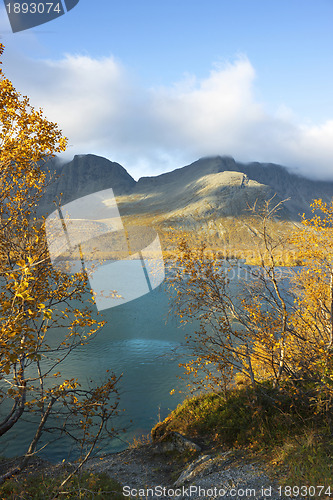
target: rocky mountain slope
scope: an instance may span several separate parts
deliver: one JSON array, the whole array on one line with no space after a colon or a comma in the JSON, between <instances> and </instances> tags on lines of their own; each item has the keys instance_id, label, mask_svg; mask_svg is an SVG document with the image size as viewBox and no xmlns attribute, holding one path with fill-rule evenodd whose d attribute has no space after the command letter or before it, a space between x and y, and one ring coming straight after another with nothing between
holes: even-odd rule
<instances>
[{"instance_id":1,"label":"rocky mountain slope","mask_svg":"<svg viewBox=\"0 0 333 500\"><path fill-rule=\"evenodd\" d=\"M53 199L60 197L63 204L96 191L112 188L116 196L121 215L147 217L154 217L161 221L171 221L184 219L194 216L205 218L213 216L222 217L243 217L248 213L248 206L270 198L276 193L276 200L291 199L286 202L284 210L280 214L285 220L298 220L303 212L309 215L309 205L315 197L330 202L333 196L333 182L327 182L311 180L288 171L285 167L274 164L252 163L244 164L237 162L231 157L215 157L203 158L187 166L153 177L142 177L136 182L121 165L101 157L89 154L75 156L72 161L61 166L55 162L51 162L51 167L55 168L58 178L52 183L39 208L39 214L50 213L54 208Z\"/></svg>"},{"instance_id":2,"label":"rocky mountain slope","mask_svg":"<svg viewBox=\"0 0 333 500\"><path fill-rule=\"evenodd\" d=\"M61 166L56 160L52 160L43 167L55 173L54 179L48 188L47 192L40 205L38 211L39 215L46 215L54 210L54 200L59 199L62 205L81 197L104 189L113 188L115 195L131 192L137 183L127 172L122 166L115 162L112 162L102 157L89 154L87 155L78 155L74 156L73 160Z\"/></svg>"}]
</instances>

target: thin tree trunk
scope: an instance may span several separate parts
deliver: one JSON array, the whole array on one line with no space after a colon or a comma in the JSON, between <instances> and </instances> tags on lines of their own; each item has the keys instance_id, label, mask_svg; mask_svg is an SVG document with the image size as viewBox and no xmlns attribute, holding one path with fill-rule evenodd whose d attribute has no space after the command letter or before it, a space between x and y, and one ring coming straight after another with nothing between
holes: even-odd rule
<instances>
[{"instance_id":1,"label":"thin tree trunk","mask_svg":"<svg viewBox=\"0 0 333 500\"><path fill-rule=\"evenodd\" d=\"M331 269L330 282L330 335L329 339L328 350L332 349L333 343L333 269Z\"/></svg>"},{"instance_id":2,"label":"thin tree trunk","mask_svg":"<svg viewBox=\"0 0 333 500\"><path fill-rule=\"evenodd\" d=\"M11 411L10 415L5 418L0 424L0 437L13 427L14 424L18 421L22 414L23 414L26 400L26 388L25 384L21 386L22 392L19 399L19 403L15 402Z\"/></svg>"},{"instance_id":3,"label":"thin tree trunk","mask_svg":"<svg viewBox=\"0 0 333 500\"><path fill-rule=\"evenodd\" d=\"M13 476L16 475L25 469L34 453L38 442L41 436L43 429L51 411L53 405L57 398L52 398L48 405L46 411L42 417L35 435L25 455L22 460L21 464L12 470L6 473L0 477L0 485L4 483L8 479Z\"/></svg>"}]
</instances>

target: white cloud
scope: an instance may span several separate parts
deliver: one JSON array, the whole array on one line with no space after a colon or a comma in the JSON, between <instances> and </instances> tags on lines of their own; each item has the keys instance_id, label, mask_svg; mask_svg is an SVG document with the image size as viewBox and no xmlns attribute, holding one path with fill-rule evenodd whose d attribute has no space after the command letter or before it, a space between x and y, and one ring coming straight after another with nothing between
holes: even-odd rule
<instances>
[{"instance_id":1,"label":"white cloud","mask_svg":"<svg viewBox=\"0 0 333 500\"><path fill-rule=\"evenodd\" d=\"M243 132L251 122L258 120L262 114L261 107L252 99L251 88L254 77L254 71L248 60L240 59L234 64L226 67L213 70L205 80L200 81L192 80L191 86L180 91L177 86L171 89L161 89L153 92L153 103L157 120L165 127L174 132L171 142L179 140L179 147L185 146L190 148L193 143L200 149L210 151L219 147L233 147L235 137Z\"/></svg>"},{"instance_id":2,"label":"white cloud","mask_svg":"<svg viewBox=\"0 0 333 500\"><path fill-rule=\"evenodd\" d=\"M297 168L306 175L333 179L333 119L325 123L315 124L302 123L293 113L291 103L276 110L275 115L268 112L264 104L258 101L255 94L256 71L246 57L239 57L232 63L216 66L206 78L200 80L193 75L188 75L170 87L148 89L139 84L129 70L112 56L96 60L88 56L68 55L57 61L43 60L28 60L15 54L13 58L5 57L4 71L18 89L29 96L34 106L43 108L48 119L59 123L71 146L67 154L88 153L100 154L121 163L135 176L156 174L177 167L206 155L228 154L241 161L256 161L275 162Z\"/></svg>"}]
</instances>

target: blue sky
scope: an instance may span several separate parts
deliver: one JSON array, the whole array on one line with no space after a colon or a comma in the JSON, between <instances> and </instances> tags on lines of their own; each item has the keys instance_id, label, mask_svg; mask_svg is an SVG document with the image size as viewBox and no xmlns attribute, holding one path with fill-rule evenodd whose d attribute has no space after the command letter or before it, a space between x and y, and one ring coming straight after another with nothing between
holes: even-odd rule
<instances>
[{"instance_id":1,"label":"blue sky","mask_svg":"<svg viewBox=\"0 0 333 500\"><path fill-rule=\"evenodd\" d=\"M6 47L3 70L19 90L30 97L33 105L42 107L50 120L57 121L69 140L67 159L78 153L98 153L122 164L136 178L145 175L154 175L186 164L206 155L228 154L241 161L260 161L281 163L313 177L333 178L333 2L329 0L125 0L118 2L107 0L80 0L79 4L64 16L34 29L12 34L4 8L0 9L0 38Z\"/></svg>"}]
</instances>

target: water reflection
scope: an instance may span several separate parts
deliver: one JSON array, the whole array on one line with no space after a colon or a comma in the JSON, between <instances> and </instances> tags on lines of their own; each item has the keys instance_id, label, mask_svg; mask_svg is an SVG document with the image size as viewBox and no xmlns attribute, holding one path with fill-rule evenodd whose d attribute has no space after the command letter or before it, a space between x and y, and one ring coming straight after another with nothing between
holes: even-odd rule
<instances>
[{"instance_id":1,"label":"water reflection","mask_svg":"<svg viewBox=\"0 0 333 500\"><path fill-rule=\"evenodd\" d=\"M168 296L163 286L143 297L103 312L102 316L107 323L94 339L87 345L76 349L59 367L64 378L77 378L86 385L92 380L99 384L107 370L111 370L118 374L123 374L120 384L121 402L120 407L126 409L116 424L120 427L128 426L127 434L121 435L121 439L108 442L103 452L119 451L127 446L127 442L137 433L148 433L160 416L164 416L185 397L176 390L175 396L169 394L171 389L183 386L177 377L182 374L182 369L178 367L180 352L175 353L184 339L185 332L173 317L167 321L168 309ZM22 419L0 441L0 454L7 456L15 456L25 452L33 434L34 425ZM40 455L55 461L68 459L71 450L71 443L63 439L49 444ZM62 336L64 332L58 329L51 332L55 343Z\"/></svg>"}]
</instances>

